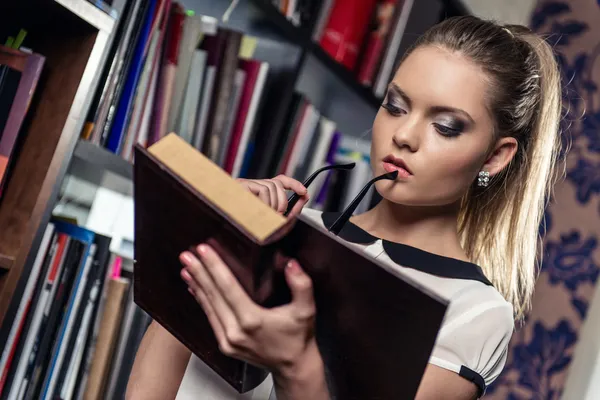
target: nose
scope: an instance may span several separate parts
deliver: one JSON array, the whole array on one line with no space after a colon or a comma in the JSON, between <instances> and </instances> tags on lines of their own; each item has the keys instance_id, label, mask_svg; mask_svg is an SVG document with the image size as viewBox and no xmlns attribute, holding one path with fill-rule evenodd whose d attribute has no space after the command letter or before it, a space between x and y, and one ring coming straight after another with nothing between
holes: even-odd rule
<instances>
[{"instance_id":1,"label":"nose","mask_svg":"<svg viewBox=\"0 0 600 400\"><path fill-rule=\"evenodd\" d=\"M415 152L418 150L420 142L420 131L422 128L417 117L409 114L402 119L402 121L396 129L392 139L394 144L400 148L405 148L411 152Z\"/></svg>"}]
</instances>

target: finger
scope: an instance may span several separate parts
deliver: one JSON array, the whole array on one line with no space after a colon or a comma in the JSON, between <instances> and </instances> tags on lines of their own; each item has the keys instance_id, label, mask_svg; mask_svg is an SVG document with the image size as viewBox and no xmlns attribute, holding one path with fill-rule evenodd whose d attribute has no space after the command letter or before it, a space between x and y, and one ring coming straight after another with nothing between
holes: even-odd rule
<instances>
[{"instance_id":1,"label":"finger","mask_svg":"<svg viewBox=\"0 0 600 400\"><path fill-rule=\"evenodd\" d=\"M217 288L210 275L201 261L190 252L183 252L180 258L192 281L185 281L190 285L195 284L197 288L202 290L207 300L210 304L225 331L229 329L238 329L238 326L236 317L231 309L223 298L221 291ZM182 276L185 280L187 276Z\"/></svg>"},{"instance_id":2,"label":"finger","mask_svg":"<svg viewBox=\"0 0 600 400\"><path fill-rule=\"evenodd\" d=\"M270 204L273 209L278 210L279 206L278 202L279 204L277 193L277 187L274 182L273 182L269 180L265 180L260 183L268 187L270 199Z\"/></svg>"},{"instance_id":3,"label":"finger","mask_svg":"<svg viewBox=\"0 0 600 400\"><path fill-rule=\"evenodd\" d=\"M294 179L284 175L280 175L272 179L280 181L283 185L285 189L288 189L293 191L299 195L306 195L307 191L306 187L300 182Z\"/></svg>"},{"instance_id":4,"label":"finger","mask_svg":"<svg viewBox=\"0 0 600 400\"><path fill-rule=\"evenodd\" d=\"M197 285L187 270L184 268L181 272L182 277L188 284L188 290L190 293L202 307L219 343L226 341L226 338L223 327L217 316L215 311L203 290Z\"/></svg>"},{"instance_id":5,"label":"finger","mask_svg":"<svg viewBox=\"0 0 600 400\"><path fill-rule=\"evenodd\" d=\"M308 193L302 196L301 196L292 209L288 215L289 218L293 217L301 213L301 212L303 208L308 202L310 198L310 196Z\"/></svg>"},{"instance_id":6,"label":"finger","mask_svg":"<svg viewBox=\"0 0 600 400\"><path fill-rule=\"evenodd\" d=\"M286 195L286 191L281 181L274 179L270 181L272 181L276 187L276 191L278 200L278 204L277 211L281 213L285 212L287 208L288 203Z\"/></svg>"},{"instance_id":7,"label":"finger","mask_svg":"<svg viewBox=\"0 0 600 400\"><path fill-rule=\"evenodd\" d=\"M197 250L200 256L201 263L206 266L206 269L214 282L216 287L220 291L221 296L235 315L240 326L245 330L252 330L259 321L259 315L260 308L247 294L229 268L221 259L217 253L209 245L200 245Z\"/></svg>"},{"instance_id":8,"label":"finger","mask_svg":"<svg viewBox=\"0 0 600 400\"><path fill-rule=\"evenodd\" d=\"M300 266L296 260L290 260L285 269L285 275L286 281L290 289L292 296L292 301L290 306L295 308L299 316L303 318L308 318L313 316L315 311L314 298L312 280L304 271Z\"/></svg>"},{"instance_id":9,"label":"finger","mask_svg":"<svg viewBox=\"0 0 600 400\"><path fill-rule=\"evenodd\" d=\"M256 182L251 181L247 183L247 188L254 194L258 196L261 200L262 201L271 207L271 203L269 191L267 187L257 182Z\"/></svg>"}]
</instances>

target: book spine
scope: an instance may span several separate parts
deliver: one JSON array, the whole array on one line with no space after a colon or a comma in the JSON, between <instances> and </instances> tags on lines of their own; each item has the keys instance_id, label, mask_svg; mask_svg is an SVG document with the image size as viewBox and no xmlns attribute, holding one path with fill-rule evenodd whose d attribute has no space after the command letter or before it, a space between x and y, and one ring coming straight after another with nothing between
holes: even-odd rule
<instances>
[{"instance_id":1,"label":"book spine","mask_svg":"<svg viewBox=\"0 0 600 400\"><path fill-rule=\"evenodd\" d=\"M85 400L100 400L103 392L106 382L110 365L110 357L116 341L120 325L120 321L123 310L123 305L129 282L122 279L112 279L108 282L107 291L107 300L102 318L98 340L84 397Z\"/></svg>"},{"instance_id":2,"label":"book spine","mask_svg":"<svg viewBox=\"0 0 600 400\"><path fill-rule=\"evenodd\" d=\"M19 133L22 124L30 104L38 82L45 61L45 57L35 54L29 54L27 59L15 97L0 140L0 160L2 167L0 170L0 189L1 191L6 181L6 174Z\"/></svg>"},{"instance_id":3,"label":"book spine","mask_svg":"<svg viewBox=\"0 0 600 400\"><path fill-rule=\"evenodd\" d=\"M351 70L353 70L357 61L362 42L364 39L375 5L375 0L336 0L327 24L324 30L322 39L320 43L322 47L332 58Z\"/></svg>"},{"instance_id":4,"label":"book spine","mask_svg":"<svg viewBox=\"0 0 600 400\"><path fill-rule=\"evenodd\" d=\"M212 117L209 121L208 134L206 138L204 149L205 154L214 161L217 161L218 153L223 135L226 128L227 116L229 112L228 108L233 88L236 70L238 63L238 56L242 37L241 33L233 31L223 31L227 38L223 57L218 74L214 91L214 103L211 112Z\"/></svg>"},{"instance_id":5,"label":"book spine","mask_svg":"<svg viewBox=\"0 0 600 400\"><path fill-rule=\"evenodd\" d=\"M377 7L375 26L373 30L369 34L364 56L359 70L358 79L360 83L366 86L371 86L373 82L377 67L382 56L386 38L390 30L396 6L402 0L382 0Z\"/></svg>"}]
</instances>

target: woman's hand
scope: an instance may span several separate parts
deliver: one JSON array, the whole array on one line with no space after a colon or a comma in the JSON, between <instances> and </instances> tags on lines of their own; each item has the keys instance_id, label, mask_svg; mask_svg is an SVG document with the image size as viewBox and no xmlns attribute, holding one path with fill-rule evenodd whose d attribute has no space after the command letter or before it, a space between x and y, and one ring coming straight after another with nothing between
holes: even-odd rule
<instances>
[{"instance_id":1,"label":"woman's hand","mask_svg":"<svg viewBox=\"0 0 600 400\"><path fill-rule=\"evenodd\" d=\"M197 247L198 258L190 252L182 252L180 259L184 267L181 272L181 277L188 284L188 289L205 311L219 344L220 350L226 355L246 361L252 364L265 367L273 372L276 386L282 399L307 398L303 395L312 394L314 400L327 397L322 361L314 337L314 326L315 308L311 279L301 268L296 261L290 261L285 270L285 277L292 294L292 301L288 304L275 308L267 309L256 304L246 293L228 267L209 245L201 245Z\"/></svg>"},{"instance_id":2,"label":"woman's hand","mask_svg":"<svg viewBox=\"0 0 600 400\"><path fill-rule=\"evenodd\" d=\"M286 190L291 190L301 196L299 200L291 211L287 216L292 217L300 213L300 212L309 199L308 191L301 182L284 175L280 175L272 179L268 179L254 180L238 178L235 180L260 198L264 202L280 213L284 213L288 205Z\"/></svg>"}]
</instances>

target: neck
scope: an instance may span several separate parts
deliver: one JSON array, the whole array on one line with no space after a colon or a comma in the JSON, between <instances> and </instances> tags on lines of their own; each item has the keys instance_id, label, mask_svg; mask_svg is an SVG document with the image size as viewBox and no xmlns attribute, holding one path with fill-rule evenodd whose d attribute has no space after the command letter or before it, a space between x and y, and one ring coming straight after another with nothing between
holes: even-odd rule
<instances>
[{"instance_id":1,"label":"neck","mask_svg":"<svg viewBox=\"0 0 600 400\"><path fill-rule=\"evenodd\" d=\"M418 248L436 254L468 261L465 253L460 244L457 229L457 225L459 209L459 204L437 207L415 207L396 204L383 199L377 206L365 213L352 218L352 222L376 237Z\"/></svg>"}]
</instances>

